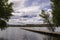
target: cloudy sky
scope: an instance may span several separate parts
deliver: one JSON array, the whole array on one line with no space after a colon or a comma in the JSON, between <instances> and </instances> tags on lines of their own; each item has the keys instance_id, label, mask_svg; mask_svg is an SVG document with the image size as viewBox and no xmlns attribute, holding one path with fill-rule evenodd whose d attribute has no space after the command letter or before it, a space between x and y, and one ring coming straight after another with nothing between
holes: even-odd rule
<instances>
[{"instance_id":1,"label":"cloudy sky","mask_svg":"<svg viewBox=\"0 0 60 40\"><path fill-rule=\"evenodd\" d=\"M14 16L13 15L9 21L10 24L39 24L43 23L41 17L39 17L39 13L40 14L42 9L47 11L51 9L50 4L50 0L9 0L9 2L13 2L14 4L13 3L13 8L14 12L12 13Z\"/></svg>"}]
</instances>

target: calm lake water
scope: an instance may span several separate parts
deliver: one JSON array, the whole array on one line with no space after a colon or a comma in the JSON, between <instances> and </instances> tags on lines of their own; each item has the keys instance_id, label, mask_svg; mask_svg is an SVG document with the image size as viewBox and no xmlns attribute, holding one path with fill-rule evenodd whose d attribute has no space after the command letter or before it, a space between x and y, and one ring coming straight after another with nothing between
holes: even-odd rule
<instances>
[{"instance_id":1,"label":"calm lake water","mask_svg":"<svg viewBox=\"0 0 60 40\"><path fill-rule=\"evenodd\" d=\"M10 27L6 28L6 29L1 31L0 29L0 40L60 40L60 38L53 37L46 35L36 33L24 30L23 30L19 27ZM35 28L38 29L40 28ZM34 27L33 29L35 29ZM42 29L44 29L43 27Z\"/></svg>"}]
</instances>

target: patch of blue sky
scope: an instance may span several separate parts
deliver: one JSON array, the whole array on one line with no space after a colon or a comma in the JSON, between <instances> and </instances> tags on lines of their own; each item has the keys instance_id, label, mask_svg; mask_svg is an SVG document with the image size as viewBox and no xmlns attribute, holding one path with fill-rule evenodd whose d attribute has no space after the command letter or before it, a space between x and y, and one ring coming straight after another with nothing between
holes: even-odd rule
<instances>
[{"instance_id":1,"label":"patch of blue sky","mask_svg":"<svg viewBox=\"0 0 60 40\"><path fill-rule=\"evenodd\" d=\"M50 2L50 0L39 0L42 2Z\"/></svg>"},{"instance_id":2,"label":"patch of blue sky","mask_svg":"<svg viewBox=\"0 0 60 40\"><path fill-rule=\"evenodd\" d=\"M51 9L51 5L48 5L42 8L42 10L48 11L46 10Z\"/></svg>"},{"instance_id":3,"label":"patch of blue sky","mask_svg":"<svg viewBox=\"0 0 60 40\"><path fill-rule=\"evenodd\" d=\"M29 7L32 6L33 2L35 5L39 5L43 3L49 3L51 1L49 0L26 0L24 4L25 7Z\"/></svg>"},{"instance_id":4,"label":"patch of blue sky","mask_svg":"<svg viewBox=\"0 0 60 40\"><path fill-rule=\"evenodd\" d=\"M25 7L28 7L32 5L32 3L36 0L26 0L24 4Z\"/></svg>"}]
</instances>

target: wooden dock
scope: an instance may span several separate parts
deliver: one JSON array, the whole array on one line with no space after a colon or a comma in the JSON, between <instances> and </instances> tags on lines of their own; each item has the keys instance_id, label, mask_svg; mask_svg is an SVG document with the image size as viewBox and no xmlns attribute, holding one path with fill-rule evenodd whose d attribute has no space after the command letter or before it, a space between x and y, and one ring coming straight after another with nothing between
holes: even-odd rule
<instances>
[{"instance_id":1,"label":"wooden dock","mask_svg":"<svg viewBox=\"0 0 60 40\"><path fill-rule=\"evenodd\" d=\"M37 30L29 29L23 28L21 29L25 30L37 33L46 35L56 37L60 38L60 32L49 32Z\"/></svg>"}]
</instances>

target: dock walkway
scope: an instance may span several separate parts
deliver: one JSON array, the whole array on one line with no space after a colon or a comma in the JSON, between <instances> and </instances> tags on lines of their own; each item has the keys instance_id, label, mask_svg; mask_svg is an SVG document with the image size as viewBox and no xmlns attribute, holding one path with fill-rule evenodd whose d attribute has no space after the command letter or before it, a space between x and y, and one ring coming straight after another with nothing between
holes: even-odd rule
<instances>
[{"instance_id":1,"label":"dock walkway","mask_svg":"<svg viewBox=\"0 0 60 40\"><path fill-rule=\"evenodd\" d=\"M47 35L51 36L58 37L60 38L60 32L49 32L37 30L29 29L23 28L21 29L25 30L37 33Z\"/></svg>"}]
</instances>

